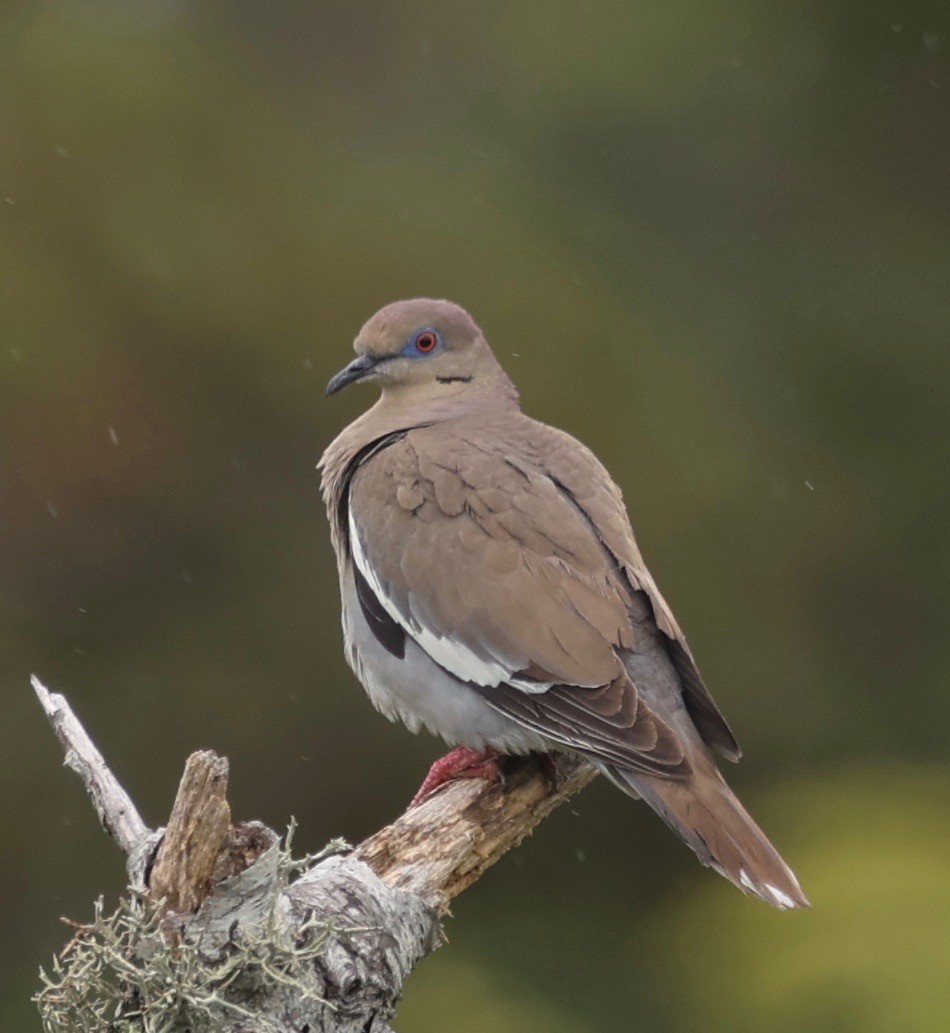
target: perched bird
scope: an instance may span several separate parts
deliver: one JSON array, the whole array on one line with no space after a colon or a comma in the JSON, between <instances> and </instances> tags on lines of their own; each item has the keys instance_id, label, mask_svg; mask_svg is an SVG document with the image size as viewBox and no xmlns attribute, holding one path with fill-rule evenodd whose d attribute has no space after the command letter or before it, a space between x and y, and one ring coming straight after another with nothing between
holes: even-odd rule
<instances>
[{"instance_id":1,"label":"perched bird","mask_svg":"<svg viewBox=\"0 0 950 1033\"><path fill-rule=\"evenodd\" d=\"M328 382L328 395L360 380L381 385L380 400L339 435L321 458L322 484L339 570L346 658L376 707L390 719L400 718L413 732L424 726L458 748L434 765L416 799L451 777L499 776L499 759L508 755L569 753L586 758L628 795L645 800L703 861L744 890L781 909L808 906L796 877L729 788L714 763L712 750L738 760L738 743L708 691L677 622L641 558L619 489L593 454L570 435L523 414L517 391L468 312L446 300L412 299L387 305L366 322L355 341L356 358Z\"/></svg>"}]
</instances>

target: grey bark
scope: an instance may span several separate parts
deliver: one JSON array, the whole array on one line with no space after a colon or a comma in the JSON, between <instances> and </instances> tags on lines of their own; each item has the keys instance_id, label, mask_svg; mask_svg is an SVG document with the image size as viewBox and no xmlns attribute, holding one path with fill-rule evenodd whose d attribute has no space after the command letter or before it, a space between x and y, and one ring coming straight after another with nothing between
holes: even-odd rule
<instances>
[{"instance_id":1,"label":"grey bark","mask_svg":"<svg viewBox=\"0 0 950 1033\"><path fill-rule=\"evenodd\" d=\"M129 915L159 913L159 933L142 938L117 965L138 964L115 1004L119 1014L132 1015L128 1025L102 1028L184 1033L201 1027L227 1033L278 1031L294 1033L387 1033L405 981L417 963L443 943L441 922L452 899L533 829L540 819L595 777L591 767L562 759L555 787L530 762L517 767L503 788L476 780L451 783L346 854L327 857L300 873L293 873L275 833L256 822L232 825L226 799L227 761L207 750L191 755L166 829L149 830L62 695L51 693L34 677L33 687L65 751L65 763L80 776L104 828L126 855L130 881ZM57 1030L65 993L77 990L69 981L67 956L65 977L38 997L47 1030ZM80 929L73 944L80 953L96 934ZM176 976L152 977L167 964ZM178 982L185 958L188 982ZM121 949L105 947L107 960Z\"/></svg>"}]
</instances>

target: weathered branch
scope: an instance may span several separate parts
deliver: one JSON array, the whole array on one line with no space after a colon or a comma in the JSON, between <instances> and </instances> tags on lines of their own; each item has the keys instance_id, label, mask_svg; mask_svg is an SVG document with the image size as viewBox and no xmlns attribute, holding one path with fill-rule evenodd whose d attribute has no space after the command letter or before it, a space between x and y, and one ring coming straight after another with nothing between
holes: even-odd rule
<instances>
[{"instance_id":1,"label":"weathered branch","mask_svg":"<svg viewBox=\"0 0 950 1033\"><path fill-rule=\"evenodd\" d=\"M386 884L416 895L441 911L449 901L473 883L507 851L519 844L551 811L590 782L595 774L593 767L580 761L559 759L556 788L529 762L522 765L508 779L505 788L474 780L451 783L421 805L410 810L358 846L354 855L366 861Z\"/></svg>"},{"instance_id":2,"label":"weathered branch","mask_svg":"<svg viewBox=\"0 0 950 1033\"><path fill-rule=\"evenodd\" d=\"M230 828L230 809L226 799L228 761L210 751L198 751L188 758L165 834L156 854L149 882L150 894L156 899L165 899L168 908L182 914L194 913L210 893L216 866Z\"/></svg>"},{"instance_id":3,"label":"weathered branch","mask_svg":"<svg viewBox=\"0 0 950 1033\"><path fill-rule=\"evenodd\" d=\"M49 692L35 675L30 678L32 686L64 750L64 763L79 775L92 801L102 826L126 855L132 854L150 833L131 799L106 766L104 760L63 696Z\"/></svg>"},{"instance_id":4,"label":"weathered branch","mask_svg":"<svg viewBox=\"0 0 950 1033\"><path fill-rule=\"evenodd\" d=\"M109 1030L106 1016L118 1014L139 1022L129 1029L185 1031L204 1021L223 1033L256 1030L385 1033L407 976L415 965L442 942L440 919L450 901L521 840L551 811L594 778L593 769L578 761L561 761L556 788L530 760L516 767L504 788L478 780L453 782L345 855L326 858L291 880L293 864L272 831L255 822L232 827L226 796L228 763L208 750L193 754L187 762L167 830L150 831L63 697L50 693L34 676L33 687L63 746L67 764L79 774L105 829L127 855L134 893L131 902L110 918L101 917L72 943L77 963L59 962L38 998L46 1030L57 1033L73 1028ZM119 1000L96 1001L117 983L122 993Z\"/></svg>"},{"instance_id":5,"label":"weathered branch","mask_svg":"<svg viewBox=\"0 0 950 1033\"><path fill-rule=\"evenodd\" d=\"M50 692L34 674L31 683L40 703L56 734L64 753L64 764L78 774L91 800L103 829L109 834L126 856L130 882L133 887L144 887L144 874L149 855L157 842L157 837L145 824L133 802L108 767L64 697Z\"/></svg>"}]
</instances>

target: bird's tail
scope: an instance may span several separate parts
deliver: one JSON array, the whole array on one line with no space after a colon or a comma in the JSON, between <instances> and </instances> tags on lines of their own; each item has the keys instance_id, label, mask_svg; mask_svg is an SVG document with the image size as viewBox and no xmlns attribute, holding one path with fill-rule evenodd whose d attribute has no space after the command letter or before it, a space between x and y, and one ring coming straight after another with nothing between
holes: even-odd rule
<instances>
[{"instance_id":1,"label":"bird's tail","mask_svg":"<svg viewBox=\"0 0 950 1033\"><path fill-rule=\"evenodd\" d=\"M742 890L750 892L779 909L808 907L809 903L794 874L733 793L710 761L687 779L680 781L663 779L610 767L603 768L606 775L628 794L641 797L694 851L702 863L718 871Z\"/></svg>"}]
</instances>

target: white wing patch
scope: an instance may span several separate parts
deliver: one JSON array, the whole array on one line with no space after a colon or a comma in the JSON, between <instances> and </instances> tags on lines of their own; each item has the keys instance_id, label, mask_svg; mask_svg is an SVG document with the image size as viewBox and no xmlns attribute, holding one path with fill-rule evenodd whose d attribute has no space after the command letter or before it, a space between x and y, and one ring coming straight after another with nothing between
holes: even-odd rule
<instances>
[{"instance_id":1,"label":"white wing patch","mask_svg":"<svg viewBox=\"0 0 950 1033\"><path fill-rule=\"evenodd\" d=\"M546 692L552 685L518 678L513 670L496 659L482 657L463 644L428 629L417 617L410 622L387 595L377 575L370 565L351 511L348 514L349 537L354 563L387 613L431 658L438 665L462 681L485 687L509 684L529 693Z\"/></svg>"}]
</instances>

